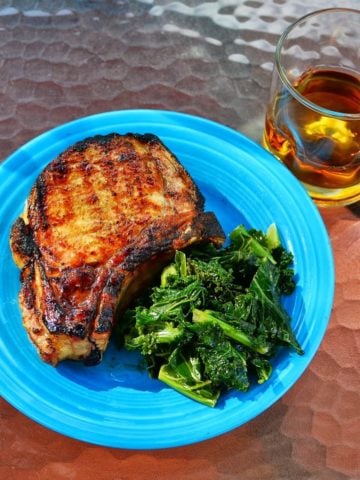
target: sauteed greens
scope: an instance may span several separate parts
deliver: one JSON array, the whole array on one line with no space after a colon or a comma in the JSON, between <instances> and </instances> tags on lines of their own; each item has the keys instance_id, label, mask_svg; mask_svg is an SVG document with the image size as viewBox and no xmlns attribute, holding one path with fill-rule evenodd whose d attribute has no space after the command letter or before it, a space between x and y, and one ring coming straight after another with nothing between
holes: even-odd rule
<instances>
[{"instance_id":1,"label":"sauteed greens","mask_svg":"<svg viewBox=\"0 0 360 480\"><path fill-rule=\"evenodd\" d=\"M281 303L281 296L291 294L295 288L294 273L292 266L293 256L281 244L276 226L272 224L266 233L240 225L230 235L229 245L219 250L211 245L193 247L185 251L177 251L173 262L163 270L159 284L149 289L125 315L125 348L138 350L142 353L151 376L159 379L183 394L208 406L214 407L221 393L230 389L236 389L244 392L249 389L252 380L262 383L268 379L272 372L271 360L280 346L292 347L299 354L303 353L290 326L290 319Z\"/></svg>"}]
</instances>

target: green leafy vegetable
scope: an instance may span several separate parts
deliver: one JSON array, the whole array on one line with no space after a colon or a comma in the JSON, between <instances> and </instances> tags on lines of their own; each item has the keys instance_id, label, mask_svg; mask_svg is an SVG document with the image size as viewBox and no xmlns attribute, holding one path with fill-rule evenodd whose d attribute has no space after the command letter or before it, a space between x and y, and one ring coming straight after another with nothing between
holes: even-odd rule
<instances>
[{"instance_id":1,"label":"green leafy vegetable","mask_svg":"<svg viewBox=\"0 0 360 480\"><path fill-rule=\"evenodd\" d=\"M209 310L202 311L200 310L194 309L192 318L195 323L207 323L214 326L218 326L223 332L225 336L232 340L249 348L250 349L262 354L266 354L269 350L269 346L265 343L262 342L262 337L260 341L256 338L252 338L247 334L239 329L228 323L217 316L216 317L216 313Z\"/></svg>"},{"instance_id":2,"label":"green leafy vegetable","mask_svg":"<svg viewBox=\"0 0 360 480\"><path fill-rule=\"evenodd\" d=\"M292 293L295 288L292 254L281 245L277 228L273 223L266 233L239 225L230 235L230 244L220 250L211 245L194 247L184 252L176 251L175 260L162 271L159 285L153 287L125 314L122 330L126 349L137 349L143 354L150 374L185 395L208 406L214 406L222 392L232 389L246 392L254 380L261 384L270 378L272 371L271 360L281 346L292 348L299 354L303 352L292 331L290 318L282 306L281 297Z\"/></svg>"}]
</instances>

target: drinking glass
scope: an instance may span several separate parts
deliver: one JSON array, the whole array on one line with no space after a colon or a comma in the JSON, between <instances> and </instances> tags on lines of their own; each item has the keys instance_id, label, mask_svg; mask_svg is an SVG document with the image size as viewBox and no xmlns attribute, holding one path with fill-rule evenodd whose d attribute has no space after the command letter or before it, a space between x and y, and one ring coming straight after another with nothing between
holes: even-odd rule
<instances>
[{"instance_id":1,"label":"drinking glass","mask_svg":"<svg viewBox=\"0 0 360 480\"><path fill-rule=\"evenodd\" d=\"M321 206L346 205L357 202L360 198L360 10L340 8L332 8L313 12L301 18L287 28L281 36L277 45L271 90L271 100L267 109L263 139L263 145L283 162L302 183L316 203Z\"/></svg>"}]
</instances>

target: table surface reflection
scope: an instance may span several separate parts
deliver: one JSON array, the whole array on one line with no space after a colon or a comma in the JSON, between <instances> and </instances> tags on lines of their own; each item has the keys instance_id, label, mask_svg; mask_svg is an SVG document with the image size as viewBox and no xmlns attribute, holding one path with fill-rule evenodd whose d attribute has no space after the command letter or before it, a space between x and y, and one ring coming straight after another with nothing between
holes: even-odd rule
<instances>
[{"instance_id":1,"label":"table surface reflection","mask_svg":"<svg viewBox=\"0 0 360 480\"><path fill-rule=\"evenodd\" d=\"M206 117L231 127L260 142L269 90L276 41L286 26L300 16L316 9L339 5L336 1L264 0L173 1L165 0L88 0L20 1L0 0L0 161L5 160L8 155L33 137L59 124L87 115L104 111L141 108L173 110ZM157 479L328 480L354 480L360 478L360 334L360 206L320 210L329 233L334 253L336 273L336 289L334 305L328 329L318 353L304 375L284 397L259 417L225 435L194 445L165 450L135 451L98 447L60 435L37 424L20 413L4 400L0 399L0 479L28 480L63 479ZM358 0L340 2L342 7L360 8Z\"/></svg>"}]
</instances>

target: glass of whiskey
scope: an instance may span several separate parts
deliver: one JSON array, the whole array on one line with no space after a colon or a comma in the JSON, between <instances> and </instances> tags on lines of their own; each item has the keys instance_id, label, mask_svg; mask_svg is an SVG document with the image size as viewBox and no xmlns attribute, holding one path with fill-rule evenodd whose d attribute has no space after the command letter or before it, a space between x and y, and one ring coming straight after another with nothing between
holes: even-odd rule
<instances>
[{"instance_id":1,"label":"glass of whiskey","mask_svg":"<svg viewBox=\"0 0 360 480\"><path fill-rule=\"evenodd\" d=\"M267 109L262 144L271 152L282 161L304 186L315 202L320 206L348 205L360 201L360 10L341 8L330 8L311 13L301 18L287 28L281 36L277 45L271 90L271 99Z\"/></svg>"}]
</instances>

